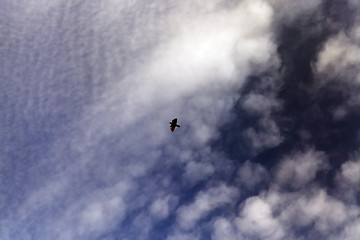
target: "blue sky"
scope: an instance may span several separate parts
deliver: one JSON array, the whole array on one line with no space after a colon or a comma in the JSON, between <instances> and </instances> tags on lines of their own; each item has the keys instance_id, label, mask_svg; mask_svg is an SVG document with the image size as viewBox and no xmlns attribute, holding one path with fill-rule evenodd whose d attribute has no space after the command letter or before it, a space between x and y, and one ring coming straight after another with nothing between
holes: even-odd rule
<instances>
[{"instance_id":1,"label":"blue sky","mask_svg":"<svg viewBox=\"0 0 360 240\"><path fill-rule=\"evenodd\" d=\"M0 240L50 239L144 240L151 239L178 240L277 240L334 239L355 240L360 232L360 209L359 205L360 167L359 147L360 33L359 4L357 0L338 1L316 0L214 0L204 1L124 0L84 1L0 0L0 137ZM181 126L171 133L168 123L176 116Z\"/></svg>"}]
</instances>

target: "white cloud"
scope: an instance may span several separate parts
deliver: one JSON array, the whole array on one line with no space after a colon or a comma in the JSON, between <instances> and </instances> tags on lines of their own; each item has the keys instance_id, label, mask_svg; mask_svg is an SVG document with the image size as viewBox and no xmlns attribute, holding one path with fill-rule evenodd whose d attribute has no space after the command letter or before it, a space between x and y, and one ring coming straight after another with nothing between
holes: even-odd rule
<instances>
[{"instance_id":1,"label":"white cloud","mask_svg":"<svg viewBox=\"0 0 360 240\"><path fill-rule=\"evenodd\" d=\"M316 218L315 223L315 229L326 235L330 230L335 228L343 224L347 217L346 211L344 204L334 199L327 195L324 191L320 191L317 195L314 196L306 202L300 200L300 206L302 209L304 214L311 219L312 218Z\"/></svg>"},{"instance_id":2,"label":"white cloud","mask_svg":"<svg viewBox=\"0 0 360 240\"><path fill-rule=\"evenodd\" d=\"M164 197L158 198L150 205L149 209L150 213L158 219L163 219L168 217L171 211L173 211L174 206L177 201L177 197L176 197L172 195L169 195Z\"/></svg>"},{"instance_id":3,"label":"white cloud","mask_svg":"<svg viewBox=\"0 0 360 240\"><path fill-rule=\"evenodd\" d=\"M267 171L262 165L255 163L253 163L248 160L240 167L237 174L238 174L238 179L240 183L249 189L253 189L262 183L266 183L264 181L269 179L269 175Z\"/></svg>"},{"instance_id":4,"label":"white cloud","mask_svg":"<svg viewBox=\"0 0 360 240\"><path fill-rule=\"evenodd\" d=\"M304 152L296 152L284 157L282 161L279 165L276 172L276 179L279 184L284 185L290 186L294 188L299 188L304 187L313 180L316 176L317 172L322 170L327 169L328 165L327 161L326 156L323 152L317 151L313 149L309 149Z\"/></svg>"},{"instance_id":5,"label":"white cloud","mask_svg":"<svg viewBox=\"0 0 360 240\"><path fill-rule=\"evenodd\" d=\"M152 50L135 72L127 75L120 81L112 82L101 101L89 108L85 118L88 123L85 130L87 141L82 151L89 149L104 137L117 133L124 138L119 143L120 152L125 153L129 159L123 159L125 166L141 166L142 161L151 149L157 148L175 138L162 130L164 127L161 121L178 115L181 127L179 130L185 134L186 142L172 146L171 156L176 156L177 152L188 152L187 162L184 176L194 181L203 179L211 174L214 170L211 164L191 162L192 154L192 148L196 146L201 149L216 133L216 127L224 120L222 115L229 111L236 96L237 89L241 87L251 67L250 62L266 65L274 51L270 33L272 10L265 1L244 1L234 8L230 10L211 11L194 14L186 7L178 11L174 10L171 15L165 16L168 22L165 26L160 24L160 33L172 37L167 38ZM234 190L225 187L221 187L197 196L195 202L189 206L180 208L178 219L182 226L186 228L205 216L211 210L211 203L222 205L229 202ZM155 164L157 158L155 154L142 165L143 170L130 174L126 173L130 178L146 175L147 171ZM161 218L169 215L165 204L163 208L159 207L159 202L155 201L150 208L151 213ZM261 46L262 51L246 51L247 47L257 48ZM139 129L144 119L148 119L146 128ZM213 196L212 191L219 191L220 196ZM252 21L252 25L248 26L248 21ZM213 199L209 201L209 193ZM127 129L133 129L131 134ZM148 141L143 144L144 138ZM170 158L170 162L176 161ZM190 132L186 129L195 130Z\"/></svg>"},{"instance_id":6,"label":"white cloud","mask_svg":"<svg viewBox=\"0 0 360 240\"><path fill-rule=\"evenodd\" d=\"M66 126L68 130L56 137L48 151L25 163L33 164L30 171L23 174L40 173L22 186L13 209L8 210L0 220L0 239L19 239L82 239L97 238L118 228L131 211L140 212L137 216L131 216L132 224L142 238L146 238L155 222L164 220L174 213L179 197L169 190L174 183L168 169L175 165L183 170L185 178L194 183L210 177L232 165L224 161L214 161L209 157L215 155L207 146L208 142L218 134L218 127L226 121L248 74L265 69L278 63L272 32L273 18L291 20L303 13L309 14L320 4L321 0L297 1L275 0L244 0L227 8L222 0L200 1L153 1L119 0L75 3L68 1L58 7L59 1L30 0L25 2L20 13L11 26L20 32L11 32L26 42L18 52L37 63L48 62L44 65L25 66L30 76L44 76L61 75L71 83L65 87L65 96L72 95L79 79L86 79L94 84L74 93L81 94L90 90L94 96L75 106L65 106L77 113ZM268 190L241 203L239 216L225 215L210 220L214 228L212 239L292 239L292 227L306 227L325 236L334 229L341 229L337 239L355 239L359 234L359 207L347 205L320 188L302 188L313 181L317 173L327 167L326 157L321 152L310 150L305 153L298 152L285 157L278 168ZM221 185L199 190L190 204L178 208L173 232L168 236L167 240L194 240L202 237L190 230L214 212L225 207L233 208L239 202L239 189L229 185ZM349 80L359 83L358 58L359 27L348 34L341 33L327 41L316 66L320 74L343 74L344 69ZM283 139L275 120L271 118L271 112L282 107L274 95L253 92L243 99L242 107L247 111L261 115L258 128L251 128L245 131L255 150L277 146ZM270 178L262 165L247 162L238 169L238 178L241 184L251 189ZM354 160L343 164L338 174L338 180L354 188L359 182L359 163ZM60 101L46 88L46 97L37 99L41 114L60 116L56 103ZM167 123L174 115L180 118L181 129L173 135L169 132ZM55 67L43 49L55 47L47 41L62 47L49 53L56 57ZM24 88L33 95L43 92L46 85L36 84L36 90ZM35 35L42 26L46 26L46 39ZM30 70L39 66L50 69L50 74ZM295 188L294 192L282 192L282 187L288 184ZM161 180L153 178L153 170L163 171ZM334 117L344 117L344 111L339 108ZM78 73L66 73L66 69L74 67ZM28 47L37 50L36 54L29 52ZM61 57L69 62L62 66ZM60 87L49 79L49 85ZM66 54L59 57L59 53L65 49ZM25 25L13 26L27 20ZM26 114L32 109L24 107ZM29 84L37 83L36 77Z\"/></svg>"},{"instance_id":7,"label":"white cloud","mask_svg":"<svg viewBox=\"0 0 360 240\"><path fill-rule=\"evenodd\" d=\"M180 207L177 212L177 220L180 226L184 229L189 229L193 227L199 220L207 216L209 213L217 208L222 206L226 204L230 204L239 194L237 188L229 187L223 184L219 185L221 186L211 188L206 191L200 191L195 198L194 202L186 206Z\"/></svg>"},{"instance_id":8,"label":"white cloud","mask_svg":"<svg viewBox=\"0 0 360 240\"><path fill-rule=\"evenodd\" d=\"M213 226L212 239L266 239L270 240L293 239L304 239L305 233L308 238L319 237L330 239L334 236L339 236L335 239L347 239L344 237L350 237L350 232L357 231L357 224L351 224L357 221L360 212L358 206L354 205L348 205L336 198L330 195L323 189L317 187L313 187L299 191L289 192L280 190L273 186L259 194L258 196L250 197L241 204L238 216L231 216L221 217L215 220ZM302 237L295 237L299 231L303 231Z\"/></svg>"},{"instance_id":9,"label":"white cloud","mask_svg":"<svg viewBox=\"0 0 360 240\"><path fill-rule=\"evenodd\" d=\"M199 238L199 236L195 234L191 233L186 233L178 231L178 232L173 233L166 238L166 240L198 240Z\"/></svg>"},{"instance_id":10,"label":"white cloud","mask_svg":"<svg viewBox=\"0 0 360 240\"><path fill-rule=\"evenodd\" d=\"M234 227L230 221L225 218L218 218L214 223L214 232L212 235L212 240L221 240L225 239L230 240L236 240L240 238L237 238Z\"/></svg>"},{"instance_id":11,"label":"white cloud","mask_svg":"<svg viewBox=\"0 0 360 240\"><path fill-rule=\"evenodd\" d=\"M138 239L148 239L150 235L150 231L152 228L154 223L153 221L154 219L149 216L146 212L140 212L142 213L138 214L132 222L132 229L133 229L137 232L136 237Z\"/></svg>"},{"instance_id":12,"label":"white cloud","mask_svg":"<svg viewBox=\"0 0 360 240\"><path fill-rule=\"evenodd\" d=\"M101 235L105 231L113 230L117 223L125 217L127 208L126 201L127 196L131 188L132 190L136 189L129 183L122 182L112 187L90 193L71 203L64 211L59 218L50 220L44 228L50 234L53 236L58 236L59 239L64 239L87 238Z\"/></svg>"},{"instance_id":13,"label":"white cloud","mask_svg":"<svg viewBox=\"0 0 360 240\"><path fill-rule=\"evenodd\" d=\"M335 182L337 186L337 195L342 199L351 203L353 203L357 201L357 196L360 190L360 185L359 187L360 179L360 162L358 158L358 154L354 154L356 155L350 159L350 160L343 163L337 173L335 178Z\"/></svg>"},{"instance_id":14,"label":"white cloud","mask_svg":"<svg viewBox=\"0 0 360 240\"><path fill-rule=\"evenodd\" d=\"M172 28L178 30L172 39L160 45L146 61L150 64L145 65L134 74L126 78L116 86L111 86L111 90L107 94L105 106L116 103L117 107L123 110L120 121L126 124L149 113L153 106L159 106L165 111L170 111L169 107L174 101L175 107L174 112L181 110L181 97L199 94L205 89L210 93L213 85L216 89L229 90L235 90L241 87L250 68L249 62L253 61L259 64L267 62L274 51L269 30L271 21L272 11L265 1L244 1L232 10L226 10L193 16L175 15L175 19L167 19L173 24ZM262 47L263 51L245 51L250 43L255 47ZM208 101L206 108L211 108L213 101ZM252 21L252 26L248 26L248 21Z\"/></svg>"},{"instance_id":15,"label":"white cloud","mask_svg":"<svg viewBox=\"0 0 360 240\"><path fill-rule=\"evenodd\" d=\"M339 239L346 240L356 240L358 237L360 233L360 219L356 219L355 221L351 222L347 225L344 228L339 234L335 234L330 238L328 239L333 240Z\"/></svg>"},{"instance_id":16,"label":"white cloud","mask_svg":"<svg viewBox=\"0 0 360 240\"><path fill-rule=\"evenodd\" d=\"M49 2L45 0L38 0L40 1L34 0L31 0L26 2L27 7L26 8L23 16L39 15L38 16L39 18L45 13L51 9L58 6L61 2L56 0L54 1Z\"/></svg>"},{"instance_id":17,"label":"white cloud","mask_svg":"<svg viewBox=\"0 0 360 240\"><path fill-rule=\"evenodd\" d=\"M282 84L275 75L271 77L262 77L257 84L256 88L246 95L242 97L241 106L242 108L254 117L259 119L250 127L244 131L244 135L248 140L250 142L254 152L258 152L267 148L272 148L278 146L284 139L277 124L275 116L282 108L283 103L277 96Z\"/></svg>"},{"instance_id":18,"label":"white cloud","mask_svg":"<svg viewBox=\"0 0 360 240\"><path fill-rule=\"evenodd\" d=\"M335 230L344 225L348 221L358 214L359 211L355 208L346 205L337 199L329 195L322 189L313 189L318 191L317 192L305 194L303 192L295 193L291 197L282 196L286 199L282 204L288 205L282 209L279 219L285 224L294 227L311 227L318 233L324 236L329 235L337 231Z\"/></svg>"},{"instance_id":19,"label":"white cloud","mask_svg":"<svg viewBox=\"0 0 360 240\"><path fill-rule=\"evenodd\" d=\"M253 129L255 128L250 128L245 131L245 135L249 140L251 143L252 147L255 151L259 151L268 148L272 148L277 146L283 141L283 137L280 132L279 128L274 120L270 118L265 117L259 121L259 130Z\"/></svg>"},{"instance_id":20,"label":"white cloud","mask_svg":"<svg viewBox=\"0 0 360 240\"><path fill-rule=\"evenodd\" d=\"M340 171L341 180L351 185L358 185L360 182L360 161L348 161L344 163L343 163L341 167L341 173Z\"/></svg>"},{"instance_id":21,"label":"white cloud","mask_svg":"<svg viewBox=\"0 0 360 240\"><path fill-rule=\"evenodd\" d=\"M208 1L205 11L200 6L204 3L188 1L167 5L162 1L151 2L114 0L92 5L84 2L78 5L68 1L61 9L66 12L54 12L56 21L48 23L51 30L58 31L65 49L70 49L65 57L70 62L56 64L75 64L88 66L76 70L80 73L70 80L76 86L78 76L92 81L91 90L84 87L81 92L92 91L93 97L86 100L79 113L66 125L68 131L59 135L34 169L49 170L28 185L35 185L24 194L26 199L14 214L14 219L20 218L25 222L32 222L33 216L37 216L40 224L28 228L13 225L9 231L13 232L20 228L45 238L72 239L87 239L110 231L120 224L131 210L149 205L146 212L158 219L165 219L173 210L172 197L159 198L158 193L168 189L163 186L152 188L152 172L161 159L165 170L169 165L185 163L185 177L195 182L206 178L217 170L208 162L193 162L194 148L204 159L211 154L205 144L217 134L217 127L225 121L247 76L255 65L261 69L271 65L276 50L272 40L271 27L273 12L269 4L262 0L250 0L242 1L231 9L217 8L220 1ZM223 185L199 192L193 203L180 208L177 213L178 222L185 230L205 217L214 209L231 203L239 193L237 189ZM181 136L169 133L167 122L177 115L182 126L179 130ZM197 239L194 235L178 233L168 239ZM145 187L154 190L153 195L140 195ZM66 87L67 94L73 94L71 84ZM151 227L147 218L145 222L147 232ZM138 187L138 181L145 181L145 186ZM41 46L42 38L33 40ZM44 57L41 52L39 60L46 61ZM135 222L141 226L140 216ZM72 110L80 105L67 107ZM53 72L58 68L50 66ZM33 1L34 6L42 7ZM72 13L74 8L80 11Z\"/></svg>"},{"instance_id":22,"label":"white cloud","mask_svg":"<svg viewBox=\"0 0 360 240\"><path fill-rule=\"evenodd\" d=\"M236 227L241 235L246 239L258 238L263 239L273 240L278 239L283 239L286 235L284 230L280 222L275 218L273 216L271 205L262 199L258 197L251 197L245 201L243 209L241 210L240 217L235 220Z\"/></svg>"},{"instance_id":23,"label":"white cloud","mask_svg":"<svg viewBox=\"0 0 360 240\"><path fill-rule=\"evenodd\" d=\"M198 162L194 162L192 161L186 164L185 172L184 177L188 180L193 184L205 179L209 176L215 172L214 167L210 164L212 163Z\"/></svg>"},{"instance_id":24,"label":"white cloud","mask_svg":"<svg viewBox=\"0 0 360 240\"><path fill-rule=\"evenodd\" d=\"M271 97L255 93L251 93L245 97L244 101L242 104L243 108L250 112L257 113L261 113L263 114L268 112L275 108L275 109L279 109L282 105L277 100Z\"/></svg>"},{"instance_id":25,"label":"white cloud","mask_svg":"<svg viewBox=\"0 0 360 240\"><path fill-rule=\"evenodd\" d=\"M357 43L360 39L359 33L359 28L355 28L348 34L343 33L345 32L341 32L337 35L329 39L324 46L323 50L319 54L318 61L316 64L316 68L318 72L323 74L330 75L334 77L341 77L342 80L346 80L353 83L358 84L360 83L360 76L359 67L360 61L358 57L360 53L360 48Z\"/></svg>"}]
</instances>

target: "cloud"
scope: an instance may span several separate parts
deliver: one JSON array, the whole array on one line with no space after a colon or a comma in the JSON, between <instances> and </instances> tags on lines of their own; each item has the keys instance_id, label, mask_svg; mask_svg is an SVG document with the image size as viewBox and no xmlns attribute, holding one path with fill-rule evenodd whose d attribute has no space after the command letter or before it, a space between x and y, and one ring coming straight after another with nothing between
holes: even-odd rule
<instances>
[{"instance_id":1,"label":"cloud","mask_svg":"<svg viewBox=\"0 0 360 240\"><path fill-rule=\"evenodd\" d=\"M335 182L337 186L336 191L337 196L347 202L351 203L355 203L357 198L357 195L360 190L359 184L360 180L360 163L358 159L358 155L356 154L352 157L347 161L342 164L340 169L338 169L335 179Z\"/></svg>"},{"instance_id":2,"label":"cloud","mask_svg":"<svg viewBox=\"0 0 360 240\"><path fill-rule=\"evenodd\" d=\"M269 0L270 3L276 11L278 13L274 16L276 17L278 21L280 21L284 23L290 23L300 16L305 17L309 16L310 15L319 8L320 4L322 3L321 0L307 1L296 1L276 0Z\"/></svg>"},{"instance_id":3,"label":"cloud","mask_svg":"<svg viewBox=\"0 0 360 240\"><path fill-rule=\"evenodd\" d=\"M251 142L252 148L256 151L260 151L267 148L272 148L278 146L283 140L283 138L277 125L273 120L269 119L263 119L259 121L259 130L258 130L254 128L250 128L246 130L245 135L249 140Z\"/></svg>"},{"instance_id":4,"label":"cloud","mask_svg":"<svg viewBox=\"0 0 360 240\"><path fill-rule=\"evenodd\" d=\"M201 192L197 194L194 201L190 204L185 206L180 207L177 212L177 219L181 228L185 229L189 229L193 227L197 222L208 215L212 211L226 204L230 203L237 197L239 193L237 189L222 184L216 187L213 187L205 191L201 191Z\"/></svg>"},{"instance_id":5,"label":"cloud","mask_svg":"<svg viewBox=\"0 0 360 240\"><path fill-rule=\"evenodd\" d=\"M349 162L345 162L341 167L340 178L348 184L353 185L357 185L360 181L360 163L357 161L347 161Z\"/></svg>"},{"instance_id":6,"label":"cloud","mask_svg":"<svg viewBox=\"0 0 360 240\"><path fill-rule=\"evenodd\" d=\"M6 39L0 49L6 59L0 75L8 79L0 98L5 110L0 119L0 130L5 147L0 152L4 154L0 165L1 195L0 233L1 239L144 239L155 238L172 240L215 239L351 239L358 231L359 210L357 200L359 177L358 158L343 158L352 154L347 145L357 147L346 134L341 123L350 117L359 120L353 107L360 101L357 95L359 30L357 21L344 21L349 1L338 12L336 3L320 1L251 0L235 1L210 0L205 1L115 0L100 2L65 3L23 2L21 8L15 3L5 4L0 19L14 19L0 39ZM324 96L332 82L340 83L343 101L332 105ZM238 145L229 144L221 129L228 123L236 139L242 139L251 150L245 151ZM167 122L177 116L181 127L174 134L169 131ZM218 138L230 146L216 148ZM234 158L227 151L239 153ZM356 1L351 1L352 7L357 8ZM333 135L339 136L335 142Z\"/></svg>"},{"instance_id":7,"label":"cloud","mask_svg":"<svg viewBox=\"0 0 360 240\"><path fill-rule=\"evenodd\" d=\"M170 235L170 236L165 239L167 240L198 240L199 238L196 234L188 233L176 232Z\"/></svg>"},{"instance_id":8,"label":"cloud","mask_svg":"<svg viewBox=\"0 0 360 240\"><path fill-rule=\"evenodd\" d=\"M212 235L212 239L215 240L219 240L224 239L233 240L238 239L236 236L234 227L230 221L225 218L218 218L214 223L214 231Z\"/></svg>"},{"instance_id":9,"label":"cloud","mask_svg":"<svg viewBox=\"0 0 360 240\"><path fill-rule=\"evenodd\" d=\"M131 215L133 211L146 208L148 213L159 221L167 218L173 210L172 198L178 199L176 189L173 194L167 187L177 184L169 173L163 172L158 174L171 183L152 182L154 172L160 164L165 169L180 168L185 161L184 177L195 183L211 176L217 169L205 159L211 159L212 152L206 150L209 140L217 136L219 126L226 121L234 102L238 97L238 90L244 85L247 76L257 64L261 68L267 67L275 50L270 29L273 11L266 1L241 1L232 8L220 7L220 1L210 1L204 11L197 1L164 5L162 1L155 1L142 5L142 1L115 1L99 4L83 3L76 5L69 3L49 14L49 9L38 15L55 36L42 45L42 34L31 39L28 54L39 60L34 70L43 69L28 76L35 81L47 68L46 76L52 73L60 77L58 82L51 82L52 77L44 77L49 80L49 85L36 86L27 97L31 99L42 89L48 93L56 93L57 99L50 94L37 99L47 107L41 109L43 114L60 111L54 122L63 115L70 116L43 152L32 163L31 172L25 171L24 175L31 175L30 184L15 207L14 220L20 217L27 223L35 214L39 221L20 229L24 235L30 231L37 238L57 235L60 239L70 237L81 239L111 231L123 221L135 221ZM178 218L181 225L194 224L207 216L211 209L206 203L222 206L231 202L237 193L234 188L221 185L198 193L193 203L179 208ZM166 123L174 116L180 117L182 140L176 135L169 135ZM171 197L158 199L165 190ZM67 97L83 96L79 102ZM119 185L127 185L126 191L118 190ZM141 194L145 191L154 191L152 196ZM37 224L48 222L46 229ZM31 44L45 47L32 49ZM196 161L195 156L201 156L204 160ZM53 233L48 231L52 227L58 230ZM55 63L51 56L58 56ZM45 22L47 14L52 17ZM37 106L31 105L28 112ZM25 66L19 70L25 72ZM65 86L62 79L67 79ZM76 114L71 114L76 107Z\"/></svg>"},{"instance_id":10,"label":"cloud","mask_svg":"<svg viewBox=\"0 0 360 240\"><path fill-rule=\"evenodd\" d=\"M275 108L276 109L280 108L281 104L276 99L260 94L254 93L253 93L246 95L246 96L242 104L243 108L248 111L251 112L260 114L263 113L270 111Z\"/></svg>"},{"instance_id":11,"label":"cloud","mask_svg":"<svg viewBox=\"0 0 360 240\"><path fill-rule=\"evenodd\" d=\"M186 165L184 177L190 181L190 183L197 183L197 182L205 179L214 173L214 168L211 164L207 163L199 163L191 161Z\"/></svg>"},{"instance_id":12,"label":"cloud","mask_svg":"<svg viewBox=\"0 0 360 240\"><path fill-rule=\"evenodd\" d=\"M319 52L317 61L314 65L314 69L319 79L318 87L325 88L332 85L339 86L336 90L331 91L338 95L342 93L342 98L332 110L333 119L339 121L346 119L349 115L359 103L359 99L357 94L360 81L360 74L359 70L360 62L356 55L360 53L360 49L357 43L360 39L359 31L360 26L355 24L348 31L341 31L327 40L324 45L321 52Z\"/></svg>"},{"instance_id":13,"label":"cloud","mask_svg":"<svg viewBox=\"0 0 360 240\"><path fill-rule=\"evenodd\" d=\"M213 226L212 239L221 239L225 237L231 239L285 239L289 238L294 239L303 239L302 237L306 236L310 239L321 237L330 238L336 236L340 236L349 237L348 232L355 231L356 227L349 227L349 223L351 223L358 218L359 212L358 206L341 201L342 199L328 193L327 190L316 185L311 185L308 183L314 183L316 173L329 167L326 156L323 152L308 148L306 151L294 153L283 158L274 174L269 176L272 180L267 180L270 184L257 195L248 198L240 204L238 215L219 218L213 222ZM252 174L256 180L256 168L261 172L261 166L257 164L253 164L246 162L239 171ZM339 173L339 176L353 176L353 172L357 172L354 166L352 173L344 174L349 170L350 162L346 162ZM287 186L291 186L293 188L290 192ZM343 230L345 226L346 231Z\"/></svg>"},{"instance_id":14,"label":"cloud","mask_svg":"<svg viewBox=\"0 0 360 240\"><path fill-rule=\"evenodd\" d=\"M308 196L304 195L294 194L294 198L292 204L289 200L288 206L283 209L280 218L283 223L292 224L295 229L311 227L315 231L326 237L335 231L357 214L358 210L354 209L351 207L347 207L339 200L329 195L323 189L317 189L318 192L314 192Z\"/></svg>"},{"instance_id":15,"label":"cloud","mask_svg":"<svg viewBox=\"0 0 360 240\"><path fill-rule=\"evenodd\" d=\"M211 239L215 240L226 239L233 240L237 239L236 237L234 228L231 222L225 218L218 218L214 223L214 232L212 236L211 235Z\"/></svg>"},{"instance_id":16,"label":"cloud","mask_svg":"<svg viewBox=\"0 0 360 240\"><path fill-rule=\"evenodd\" d=\"M335 36L329 39L326 43L323 50L319 54L319 59L316 64L316 68L318 72L335 77L341 77L341 79L345 79L355 84L360 84L360 76L358 71L358 67L360 62L357 56L360 52L360 49L357 43L360 39L359 32L360 27L357 28L355 28L348 34L341 32Z\"/></svg>"},{"instance_id":17,"label":"cloud","mask_svg":"<svg viewBox=\"0 0 360 240\"><path fill-rule=\"evenodd\" d=\"M60 236L60 239L71 238L87 238L101 235L105 231L109 231L114 229L119 221L121 221L125 216L127 207L126 200L126 196L131 188L134 189L129 183L122 182L112 187L91 193L85 196L68 206L58 219L52 219L52 220L45 229L48 233L54 236ZM72 228L68 226L72 224ZM48 228L51 226L52 229Z\"/></svg>"},{"instance_id":18,"label":"cloud","mask_svg":"<svg viewBox=\"0 0 360 240\"><path fill-rule=\"evenodd\" d=\"M265 239L282 239L286 236L281 224L277 219L273 217L272 209L270 205L259 197L253 197L246 200L243 208L240 213L240 216L235 221L236 226L240 234L246 239L258 238Z\"/></svg>"},{"instance_id":19,"label":"cloud","mask_svg":"<svg viewBox=\"0 0 360 240\"><path fill-rule=\"evenodd\" d=\"M149 57L148 64L134 74L126 78L106 94L110 94L106 99L105 106L115 101L123 111L121 120L126 124L148 113L152 106L156 105L160 106L166 103L163 111L169 111L170 102L175 104L173 111L181 110L181 99L186 96L199 94L201 89L206 89L205 93L214 91L213 86L218 90L234 90L241 87L250 68L249 63L253 61L259 64L267 62L275 49L271 42L271 36L268 30L270 26L272 12L270 7L263 1L245 1L232 10L225 10L193 16L189 12L182 13L180 10L181 22L175 13L174 19L167 19L173 24L172 28L178 30L171 39L158 46ZM202 103L204 96L195 100L203 104L204 109L217 106L211 98ZM263 51L247 51L249 43L255 47L262 47ZM246 22L253 19L252 27L246 27ZM235 97L234 93L227 95Z\"/></svg>"},{"instance_id":20,"label":"cloud","mask_svg":"<svg viewBox=\"0 0 360 240\"><path fill-rule=\"evenodd\" d=\"M253 163L248 160L238 169L237 176L238 174L238 181L244 186L248 189L253 190L261 184L265 184L266 186L266 182L269 178L269 175L267 171L262 165L255 163Z\"/></svg>"},{"instance_id":21,"label":"cloud","mask_svg":"<svg viewBox=\"0 0 360 240\"><path fill-rule=\"evenodd\" d=\"M225 237L231 239L271 239L275 240L286 239L302 239L306 236L310 239L322 237L329 239L340 234L347 235L349 231L355 231L351 223L358 219L359 209L356 205L347 205L338 199L326 193L323 189L316 187L294 192L280 191L273 186L266 191L262 191L259 195L247 198L240 206L239 212L237 216L229 216L216 219L213 224L212 239L222 239Z\"/></svg>"},{"instance_id":22,"label":"cloud","mask_svg":"<svg viewBox=\"0 0 360 240\"><path fill-rule=\"evenodd\" d=\"M358 218L357 220L348 224L341 233L334 236L330 238L331 240L336 239L353 240L355 240L358 233L359 235L360 231L360 223Z\"/></svg>"},{"instance_id":23,"label":"cloud","mask_svg":"<svg viewBox=\"0 0 360 240\"><path fill-rule=\"evenodd\" d=\"M276 172L276 179L279 184L296 188L300 188L305 186L314 180L318 171L324 170L328 168L326 156L323 152L317 151L313 149L309 149L304 152L296 152L284 157L282 161L279 165Z\"/></svg>"},{"instance_id":24,"label":"cloud","mask_svg":"<svg viewBox=\"0 0 360 240\"><path fill-rule=\"evenodd\" d=\"M257 153L269 148L273 148L281 144L284 139L278 125L278 114L283 108L283 101L277 97L282 83L280 82L276 73L272 76L265 76L260 78L254 85L257 85L248 93L243 95L240 100L241 108L248 114L250 118L254 118L253 122L249 127L245 129L243 134L246 139L246 143L252 148L253 152Z\"/></svg>"},{"instance_id":25,"label":"cloud","mask_svg":"<svg viewBox=\"0 0 360 240\"><path fill-rule=\"evenodd\" d=\"M168 217L169 215L173 210L174 206L177 202L178 201L177 197L170 195L164 197L158 198L155 200L153 202L150 206L149 209L150 213L158 219L163 219Z\"/></svg>"}]
</instances>

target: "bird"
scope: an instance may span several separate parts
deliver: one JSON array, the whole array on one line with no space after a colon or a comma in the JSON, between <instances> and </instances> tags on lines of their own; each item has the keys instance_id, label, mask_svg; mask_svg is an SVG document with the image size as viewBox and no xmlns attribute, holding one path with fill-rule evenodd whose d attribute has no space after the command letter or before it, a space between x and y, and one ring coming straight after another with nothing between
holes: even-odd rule
<instances>
[{"instance_id":1,"label":"bird","mask_svg":"<svg viewBox=\"0 0 360 240\"><path fill-rule=\"evenodd\" d=\"M177 118L175 118L170 122L169 123L170 125L170 129L173 133L176 127L180 127L181 126L177 124Z\"/></svg>"}]
</instances>

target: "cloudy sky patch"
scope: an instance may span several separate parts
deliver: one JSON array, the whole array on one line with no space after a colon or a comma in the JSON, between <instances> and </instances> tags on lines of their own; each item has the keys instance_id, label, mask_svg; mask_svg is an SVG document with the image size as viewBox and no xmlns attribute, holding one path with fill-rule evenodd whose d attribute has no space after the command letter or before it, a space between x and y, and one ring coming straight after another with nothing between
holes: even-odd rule
<instances>
[{"instance_id":1,"label":"cloudy sky patch","mask_svg":"<svg viewBox=\"0 0 360 240\"><path fill-rule=\"evenodd\" d=\"M0 103L2 111L0 117L0 239L161 239L173 240L230 239L355 239L359 230L359 130L359 38L359 3L353 0L341 1L225 0L168 2L162 0L68 1L28 1L12 2L0 0L0 43ZM176 116L181 126L171 133L168 124Z\"/></svg>"}]
</instances>

